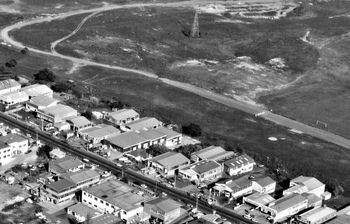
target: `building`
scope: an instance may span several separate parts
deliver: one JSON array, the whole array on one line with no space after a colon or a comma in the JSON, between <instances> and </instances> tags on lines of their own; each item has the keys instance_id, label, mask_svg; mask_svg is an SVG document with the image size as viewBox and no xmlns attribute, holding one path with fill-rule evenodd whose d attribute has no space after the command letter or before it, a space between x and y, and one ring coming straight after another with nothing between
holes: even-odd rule
<instances>
[{"instance_id":1,"label":"building","mask_svg":"<svg viewBox=\"0 0 350 224\"><path fill-rule=\"evenodd\" d=\"M258 208L261 208L266 207L272 202L276 200L271 196L269 194L256 192L248 196L243 197L243 202L254 206Z\"/></svg>"},{"instance_id":2,"label":"building","mask_svg":"<svg viewBox=\"0 0 350 224\"><path fill-rule=\"evenodd\" d=\"M78 111L68 106L60 104L57 104L57 105L46 108L42 110L38 110L37 113L37 117L51 123L57 123L62 122L69 118L78 116Z\"/></svg>"},{"instance_id":3,"label":"building","mask_svg":"<svg viewBox=\"0 0 350 224\"><path fill-rule=\"evenodd\" d=\"M217 182L213 188L215 192L216 190L219 194L223 194L228 198L233 198L235 199L249 194L253 192L252 181L250 180L245 176L244 176L237 179L233 180L232 179L224 180Z\"/></svg>"},{"instance_id":4,"label":"building","mask_svg":"<svg viewBox=\"0 0 350 224\"><path fill-rule=\"evenodd\" d=\"M72 200L75 196L78 191L82 189L99 183L100 179L100 175L95 171L91 169L86 170L82 170L74 173L68 173L62 176L62 178L55 182L45 185L41 189L41 195L42 199L54 204L60 204Z\"/></svg>"},{"instance_id":5,"label":"building","mask_svg":"<svg viewBox=\"0 0 350 224\"><path fill-rule=\"evenodd\" d=\"M26 110L28 111L32 111L36 112L39 110L43 110L49 107L56 106L59 101L53 98L44 95L40 95L30 99L26 104Z\"/></svg>"},{"instance_id":6,"label":"building","mask_svg":"<svg viewBox=\"0 0 350 224\"><path fill-rule=\"evenodd\" d=\"M112 123L119 126L124 125L137 120L141 117L139 115L135 110L131 109L122 109L109 113L106 117L106 119Z\"/></svg>"},{"instance_id":7,"label":"building","mask_svg":"<svg viewBox=\"0 0 350 224\"><path fill-rule=\"evenodd\" d=\"M191 160L195 162L197 162L203 160L209 160L218 161L228 159L234 156L235 153L231 151L227 151L221 147L219 146L210 146L208 147L203 149L199 151L195 152L191 154Z\"/></svg>"},{"instance_id":8,"label":"building","mask_svg":"<svg viewBox=\"0 0 350 224\"><path fill-rule=\"evenodd\" d=\"M23 103L29 100L29 98L27 94L26 93L18 92L11 92L4 94L0 95L0 103L3 110L5 110L13 108L18 105Z\"/></svg>"},{"instance_id":9,"label":"building","mask_svg":"<svg viewBox=\"0 0 350 224\"><path fill-rule=\"evenodd\" d=\"M296 178L295 178L290 181L290 187L284 191L283 190L283 195L286 195L294 193L300 193L298 194L307 193L314 194L319 197L323 197L322 196L325 192L325 184L324 184L315 178L313 177L300 176Z\"/></svg>"},{"instance_id":10,"label":"building","mask_svg":"<svg viewBox=\"0 0 350 224\"><path fill-rule=\"evenodd\" d=\"M79 133L80 137L87 141L88 141L92 144L96 144L101 142L103 140L116 136L120 134L120 130L111 125L101 124L102 125L97 125L93 127L88 128L80 131Z\"/></svg>"},{"instance_id":11,"label":"building","mask_svg":"<svg viewBox=\"0 0 350 224\"><path fill-rule=\"evenodd\" d=\"M150 216L151 220L153 220L157 223L162 223L167 224L172 222L178 218L181 214L181 204L169 198L157 198L155 199L144 203L144 210L146 215Z\"/></svg>"},{"instance_id":12,"label":"building","mask_svg":"<svg viewBox=\"0 0 350 224\"><path fill-rule=\"evenodd\" d=\"M330 208L325 206L326 207L323 207L315 208L299 215L295 218L301 223L306 224L321 224L334 218L337 214L336 210Z\"/></svg>"},{"instance_id":13,"label":"building","mask_svg":"<svg viewBox=\"0 0 350 224\"><path fill-rule=\"evenodd\" d=\"M155 131L156 131L165 135L166 135L166 139L165 146L170 147L176 146L181 144L182 142L182 134L169 129L165 127L162 126L155 129Z\"/></svg>"},{"instance_id":14,"label":"building","mask_svg":"<svg viewBox=\"0 0 350 224\"><path fill-rule=\"evenodd\" d=\"M1 95L12 92L17 92L20 88L21 90L21 85L16 81L12 79L6 79L8 80L4 80L0 81L0 95Z\"/></svg>"},{"instance_id":15,"label":"building","mask_svg":"<svg viewBox=\"0 0 350 224\"><path fill-rule=\"evenodd\" d=\"M53 90L46 85L40 84L35 84L21 88L20 91L26 93L29 97L30 99L34 97L41 96L46 96L52 98L53 96Z\"/></svg>"},{"instance_id":16,"label":"building","mask_svg":"<svg viewBox=\"0 0 350 224\"><path fill-rule=\"evenodd\" d=\"M89 128L93 126L93 123L86 118L87 117L82 116L79 116L75 117L67 119L67 122L70 123L71 127L71 131L72 130L77 133L77 132L81 132L79 131Z\"/></svg>"},{"instance_id":17,"label":"building","mask_svg":"<svg viewBox=\"0 0 350 224\"><path fill-rule=\"evenodd\" d=\"M108 214L103 214L92 208L86 205L81 203L78 203L74 205L67 208L67 214L73 216L79 223L83 222L88 221L89 224L114 224L118 223L122 220L121 219L115 216Z\"/></svg>"},{"instance_id":18,"label":"building","mask_svg":"<svg viewBox=\"0 0 350 224\"><path fill-rule=\"evenodd\" d=\"M146 195L142 196L134 193L134 189L129 185L119 181L110 179L100 184L89 188L83 189L82 194L82 203L99 211L105 213L112 214L128 222L130 222L135 219L143 220L144 217L143 212L143 207L140 203L147 202L151 198Z\"/></svg>"},{"instance_id":19,"label":"building","mask_svg":"<svg viewBox=\"0 0 350 224\"><path fill-rule=\"evenodd\" d=\"M64 122L55 123L53 124L54 128L58 131L70 131L71 129L71 125L68 123L64 121ZM74 133L73 134L74 136Z\"/></svg>"},{"instance_id":20,"label":"building","mask_svg":"<svg viewBox=\"0 0 350 224\"><path fill-rule=\"evenodd\" d=\"M224 170L228 175L233 176L246 173L252 171L254 166L255 165L256 165L255 161L252 158L245 154L239 156L228 160L224 162Z\"/></svg>"},{"instance_id":21,"label":"building","mask_svg":"<svg viewBox=\"0 0 350 224\"><path fill-rule=\"evenodd\" d=\"M126 155L126 156L139 162L144 162L152 158L152 156L148 153L147 153L145 149L139 149L131 151L130 151L124 155Z\"/></svg>"},{"instance_id":22,"label":"building","mask_svg":"<svg viewBox=\"0 0 350 224\"><path fill-rule=\"evenodd\" d=\"M308 208L308 202L307 198L303 197L302 195L293 193L294 194L287 195L270 203L268 208L264 208L266 213L270 215L274 221L274 222L278 222L283 221L292 216Z\"/></svg>"},{"instance_id":23,"label":"building","mask_svg":"<svg viewBox=\"0 0 350 224\"><path fill-rule=\"evenodd\" d=\"M63 157L65 158L54 160L50 160L49 163L49 172L53 173L57 175L66 173L71 172L76 172L80 170L84 169L85 166L84 163L80 160L76 158L70 157Z\"/></svg>"},{"instance_id":24,"label":"building","mask_svg":"<svg viewBox=\"0 0 350 224\"><path fill-rule=\"evenodd\" d=\"M10 151L12 156L15 156L19 154L23 154L27 152L29 148L29 140L26 138L20 135L16 134L8 134L4 136L0 136L0 142L2 142L9 146L10 147Z\"/></svg>"},{"instance_id":25,"label":"building","mask_svg":"<svg viewBox=\"0 0 350 224\"><path fill-rule=\"evenodd\" d=\"M350 222L350 215L346 214L337 214L338 216L334 219L326 223L329 224L349 224Z\"/></svg>"},{"instance_id":26,"label":"building","mask_svg":"<svg viewBox=\"0 0 350 224\"><path fill-rule=\"evenodd\" d=\"M222 177L222 166L218 162L212 161L204 160L190 165L190 166L179 171L179 175L184 178L195 182L199 185L201 183L209 184L214 182L218 179Z\"/></svg>"},{"instance_id":27,"label":"building","mask_svg":"<svg viewBox=\"0 0 350 224\"><path fill-rule=\"evenodd\" d=\"M12 155L10 146L5 143L0 141L0 166L5 165L8 163L12 161Z\"/></svg>"},{"instance_id":28,"label":"building","mask_svg":"<svg viewBox=\"0 0 350 224\"><path fill-rule=\"evenodd\" d=\"M252 181L253 190L261 193L265 193L267 194L274 193L276 189L276 181L275 181L271 178L267 176L268 177L259 178Z\"/></svg>"},{"instance_id":29,"label":"building","mask_svg":"<svg viewBox=\"0 0 350 224\"><path fill-rule=\"evenodd\" d=\"M134 131L138 131L144 129L148 129L155 128L159 127L163 125L163 123L155 118L151 117L146 117L139 119L135 121L131 122L124 126L128 129Z\"/></svg>"},{"instance_id":30,"label":"building","mask_svg":"<svg viewBox=\"0 0 350 224\"><path fill-rule=\"evenodd\" d=\"M190 164L190 160L186 157L180 153L172 152L168 152L155 157L149 160L148 167L152 167L166 176L172 176L174 175L176 170L180 170L184 168Z\"/></svg>"},{"instance_id":31,"label":"building","mask_svg":"<svg viewBox=\"0 0 350 224\"><path fill-rule=\"evenodd\" d=\"M58 148L53 148L55 149L51 150L49 154L52 159L61 159L65 157L66 155L66 153L62 151Z\"/></svg>"}]
</instances>

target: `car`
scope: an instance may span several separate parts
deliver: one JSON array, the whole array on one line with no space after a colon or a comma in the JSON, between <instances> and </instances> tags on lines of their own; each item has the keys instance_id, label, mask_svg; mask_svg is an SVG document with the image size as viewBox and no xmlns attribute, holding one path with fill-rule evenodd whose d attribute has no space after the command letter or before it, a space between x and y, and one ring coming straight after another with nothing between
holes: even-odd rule
<instances>
[{"instance_id":1,"label":"car","mask_svg":"<svg viewBox=\"0 0 350 224\"><path fill-rule=\"evenodd\" d=\"M255 179L255 176L251 175L247 178L250 179Z\"/></svg>"},{"instance_id":2,"label":"car","mask_svg":"<svg viewBox=\"0 0 350 224\"><path fill-rule=\"evenodd\" d=\"M148 187L144 184L139 185L143 188L147 188Z\"/></svg>"},{"instance_id":3,"label":"car","mask_svg":"<svg viewBox=\"0 0 350 224\"><path fill-rule=\"evenodd\" d=\"M162 196L165 197L167 197L167 193L163 192L162 191Z\"/></svg>"}]
</instances>

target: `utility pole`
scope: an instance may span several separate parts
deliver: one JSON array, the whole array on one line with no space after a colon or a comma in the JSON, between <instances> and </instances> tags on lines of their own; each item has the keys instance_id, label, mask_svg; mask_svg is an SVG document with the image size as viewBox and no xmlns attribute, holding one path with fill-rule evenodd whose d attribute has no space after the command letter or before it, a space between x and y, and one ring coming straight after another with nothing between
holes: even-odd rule
<instances>
[{"instance_id":1,"label":"utility pole","mask_svg":"<svg viewBox=\"0 0 350 224\"><path fill-rule=\"evenodd\" d=\"M200 36L199 28L198 15L198 11L196 10L193 23L192 26L192 27L190 35L193 38L199 38Z\"/></svg>"}]
</instances>

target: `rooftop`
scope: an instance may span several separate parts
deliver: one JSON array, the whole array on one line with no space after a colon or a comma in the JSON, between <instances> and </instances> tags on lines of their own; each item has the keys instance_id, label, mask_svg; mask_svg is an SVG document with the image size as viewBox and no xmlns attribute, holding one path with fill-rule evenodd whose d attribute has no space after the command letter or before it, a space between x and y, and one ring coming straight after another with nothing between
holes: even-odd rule
<instances>
[{"instance_id":1,"label":"rooftop","mask_svg":"<svg viewBox=\"0 0 350 224\"><path fill-rule=\"evenodd\" d=\"M256 162L252 159L252 158L245 154L244 154L237 157L231 159L224 162L225 165L232 168L236 168L241 167L241 166L251 164Z\"/></svg>"},{"instance_id":2,"label":"rooftop","mask_svg":"<svg viewBox=\"0 0 350 224\"><path fill-rule=\"evenodd\" d=\"M47 184L47 188L49 188L53 190L58 193L60 193L67 190L72 189L76 187L76 184L73 182L69 180L65 179L62 179L52 183L51 182L48 186Z\"/></svg>"},{"instance_id":3,"label":"rooftop","mask_svg":"<svg viewBox=\"0 0 350 224\"><path fill-rule=\"evenodd\" d=\"M9 88L21 86L18 82L12 79L8 79L6 80L0 81L0 90L8 89Z\"/></svg>"},{"instance_id":4,"label":"rooftop","mask_svg":"<svg viewBox=\"0 0 350 224\"><path fill-rule=\"evenodd\" d=\"M194 171L198 174L202 174L205 173L214 169L220 168L222 166L218 163L210 160L211 161L201 161L193 165L191 168Z\"/></svg>"},{"instance_id":5,"label":"rooftop","mask_svg":"<svg viewBox=\"0 0 350 224\"><path fill-rule=\"evenodd\" d=\"M12 101L21 101L23 102L29 100L29 96L25 93L21 92L11 92L1 95L0 96L0 100L7 102Z\"/></svg>"},{"instance_id":6,"label":"rooftop","mask_svg":"<svg viewBox=\"0 0 350 224\"><path fill-rule=\"evenodd\" d=\"M203 149L199 151L192 153L193 156L196 156L202 159L207 159L221 153L226 152L226 150L219 146L210 146L208 147Z\"/></svg>"},{"instance_id":7,"label":"rooftop","mask_svg":"<svg viewBox=\"0 0 350 224\"><path fill-rule=\"evenodd\" d=\"M86 126L92 124L92 122L85 117L83 116L78 116L70 119L69 120L73 125L77 127Z\"/></svg>"},{"instance_id":8,"label":"rooftop","mask_svg":"<svg viewBox=\"0 0 350 224\"><path fill-rule=\"evenodd\" d=\"M165 135L167 135L165 136L169 139L176 137L183 135L182 134L169 129L165 127L161 126L162 127L159 127L155 129L156 131L161 133Z\"/></svg>"},{"instance_id":9,"label":"rooftop","mask_svg":"<svg viewBox=\"0 0 350 224\"><path fill-rule=\"evenodd\" d=\"M93 178L97 178L101 175L94 170L92 169L85 169L80 171L72 173L68 173L63 176L63 178L67 179L75 183L75 184L79 184Z\"/></svg>"},{"instance_id":10,"label":"rooftop","mask_svg":"<svg viewBox=\"0 0 350 224\"><path fill-rule=\"evenodd\" d=\"M82 134L85 134L91 137L96 138L102 138L116 134L114 135L116 135L120 133L120 130L114 127L115 126L107 125L98 125L81 131Z\"/></svg>"},{"instance_id":11,"label":"rooftop","mask_svg":"<svg viewBox=\"0 0 350 224\"><path fill-rule=\"evenodd\" d=\"M19 90L28 94L28 95L33 97L46 94L48 93L52 93L53 92L51 88L50 89L47 85L39 84L34 84L32 85L21 88L23 89Z\"/></svg>"},{"instance_id":12,"label":"rooftop","mask_svg":"<svg viewBox=\"0 0 350 224\"><path fill-rule=\"evenodd\" d=\"M143 137L147 139L152 140L163 138L166 138L166 135L157 131L158 130L152 129L148 129L150 130L144 130L136 131L136 133L137 133Z\"/></svg>"},{"instance_id":13,"label":"rooftop","mask_svg":"<svg viewBox=\"0 0 350 224\"><path fill-rule=\"evenodd\" d=\"M320 187L324 186L324 184L315 178L314 177L300 176L296 178L295 178L290 181L291 184L294 183L303 185L307 187L309 191L311 191Z\"/></svg>"},{"instance_id":14,"label":"rooftop","mask_svg":"<svg viewBox=\"0 0 350 224\"><path fill-rule=\"evenodd\" d=\"M107 141L116 146L124 149L147 141L149 140L139 134L135 132L128 132L109 138Z\"/></svg>"},{"instance_id":15,"label":"rooftop","mask_svg":"<svg viewBox=\"0 0 350 224\"><path fill-rule=\"evenodd\" d=\"M315 208L300 215L300 217L309 221L312 223L315 223L321 219L322 219L330 215L335 214L336 214L336 210L332 209L328 207L318 207L320 208Z\"/></svg>"},{"instance_id":16,"label":"rooftop","mask_svg":"<svg viewBox=\"0 0 350 224\"><path fill-rule=\"evenodd\" d=\"M152 158L150 161L155 162L156 162L164 167L165 167L168 169L172 169L172 168L189 162L189 159L180 153L174 152L171 151Z\"/></svg>"},{"instance_id":17,"label":"rooftop","mask_svg":"<svg viewBox=\"0 0 350 224\"><path fill-rule=\"evenodd\" d=\"M120 223L122 221L119 217L109 214L101 214L103 215L94 218L89 221L89 224L111 224Z\"/></svg>"},{"instance_id":18,"label":"rooftop","mask_svg":"<svg viewBox=\"0 0 350 224\"><path fill-rule=\"evenodd\" d=\"M152 128L157 127L163 124L161 122L155 118L151 117L145 117L138 120L129 123L125 126L132 130L136 131L138 130Z\"/></svg>"},{"instance_id":19,"label":"rooftop","mask_svg":"<svg viewBox=\"0 0 350 224\"><path fill-rule=\"evenodd\" d=\"M97 216L101 215L101 213L94 209L86 205L81 203L77 203L77 204L70 206L68 209L73 212L77 214L79 214L79 216L82 216L86 218L88 217L93 218Z\"/></svg>"},{"instance_id":20,"label":"rooftop","mask_svg":"<svg viewBox=\"0 0 350 224\"><path fill-rule=\"evenodd\" d=\"M49 165L50 169L54 170L58 172L63 173L67 172L68 170L76 168L84 164L83 163L81 160L71 157L65 157L65 158L49 161Z\"/></svg>"},{"instance_id":21,"label":"rooftop","mask_svg":"<svg viewBox=\"0 0 350 224\"><path fill-rule=\"evenodd\" d=\"M42 106L47 107L58 102L58 100L54 99L54 98L43 95L41 95L33 97L30 101L30 103L35 105L38 106Z\"/></svg>"},{"instance_id":22,"label":"rooftop","mask_svg":"<svg viewBox=\"0 0 350 224\"><path fill-rule=\"evenodd\" d=\"M63 117L68 114L73 113L77 113L77 111L71 107L62 104L58 104L44 109L43 110L45 113L53 115L57 115Z\"/></svg>"},{"instance_id":23,"label":"rooftop","mask_svg":"<svg viewBox=\"0 0 350 224\"><path fill-rule=\"evenodd\" d=\"M258 183L260 186L265 187L274 183L276 183L276 181L274 181L271 177L267 176L266 177L260 178L255 179L254 182Z\"/></svg>"},{"instance_id":24,"label":"rooftop","mask_svg":"<svg viewBox=\"0 0 350 224\"><path fill-rule=\"evenodd\" d=\"M243 187L250 186L252 182L252 181L248 179L248 178L246 175L236 179L229 179L223 180L218 182L218 184L223 184L227 186L229 188L233 190L238 189L245 188Z\"/></svg>"},{"instance_id":25,"label":"rooftop","mask_svg":"<svg viewBox=\"0 0 350 224\"><path fill-rule=\"evenodd\" d=\"M28 141L28 139L24 137L17 134L8 134L4 136L0 136L0 141L5 143L7 144L11 144L17 142L21 142Z\"/></svg>"},{"instance_id":26,"label":"rooftop","mask_svg":"<svg viewBox=\"0 0 350 224\"><path fill-rule=\"evenodd\" d=\"M252 194L246 197L246 198L256 202L260 204L266 205L275 200L273 197L268 194L256 192Z\"/></svg>"},{"instance_id":27,"label":"rooftop","mask_svg":"<svg viewBox=\"0 0 350 224\"><path fill-rule=\"evenodd\" d=\"M334 219L326 223L329 224L349 224L350 222L350 215L342 214L343 215L339 215Z\"/></svg>"},{"instance_id":28,"label":"rooftop","mask_svg":"<svg viewBox=\"0 0 350 224\"><path fill-rule=\"evenodd\" d=\"M290 194L292 195L287 195L282 197L282 198L276 200L270 204L272 209L276 210L279 212L283 211L292 207L300 203L307 202L307 199L301 195L299 194Z\"/></svg>"},{"instance_id":29,"label":"rooftop","mask_svg":"<svg viewBox=\"0 0 350 224\"><path fill-rule=\"evenodd\" d=\"M115 120L124 120L128 118L134 117L139 115L135 110L131 109L122 109L120 110L114 111L110 113L109 112L109 117L113 118Z\"/></svg>"},{"instance_id":30,"label":"rooftop","mask_svg":"<svg viewBox=\"0 0 350 224\"><path fill-rule=\"evenodd\" d=\"M135 149L137 150L133 150L127 153L127 155L131 155L133 157L140 157L145 159L150 157L150 154L147 153L145 149Z\"/></svg>"},{"instance_id":31,"label":"rooftop","mask_svg":"<svg viewBox=\"0 0 350 224\"><path fill-rule=\"evenodd\" d=\"M146 204L152 205L153 209L157 210L158 211L160 210L166 213L170 212L176 209L179 209L182 205L178 202L174 200L169 198L165 198L161 197L162 198L157 198L153 200L146 202Z\"/></svg>"}]
</instances>

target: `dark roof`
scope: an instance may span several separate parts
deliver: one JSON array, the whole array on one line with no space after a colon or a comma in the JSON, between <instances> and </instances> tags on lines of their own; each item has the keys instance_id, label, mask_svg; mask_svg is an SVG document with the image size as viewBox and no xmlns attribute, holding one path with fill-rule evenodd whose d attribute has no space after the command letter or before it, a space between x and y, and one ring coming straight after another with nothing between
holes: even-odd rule
<instances>
[{"instance_id":1,"label":"dark roof","mask_svg":"<svg viewBox=\"0 0 350 224\"><path fill-rule=\"evenodd\" d=\"M73 182L65 179L61 179L61 180L54 182L46 186L49 188L53 190L58 193L62 192L71 188L75 187L77 185Z\"/></svg>"},{"instance_id":2,"label":"dark roof","mask_svg":"<svg viewBox=\"0 0 350 224\"><path fill-rule=\"evenodd\" d=\"M1 136L0 137L0 141L5 143L10 144L15 142L19 142L28 141L28 139L24 137L17 134L7 134L9 135Z\"/></svg>"},{"instance_id":3,"label":"dark roof","mask_svg":"<svg viewBox=\"0 0 350 224\"><path fill-rule=\"evenodd\" d=\"M220 164L214 161L206 161L197 163L199 165L195 165L192 169L194 171L199 174L205 173L209 171L220 167Z\"/></svg>"},{"instance_id":4,"label":"dark roof","mask_svg":"<svg viewBox=\"0 0 350 224\"><path fill-rule=\"evenodd\" d=\"M152 205L152 207L162 211L165 213L170 212L181 207L182 205L178 202L172 199L168 198L156 198L156 199L146 202L146 204Z\"/></svg>"}]
</instances>

